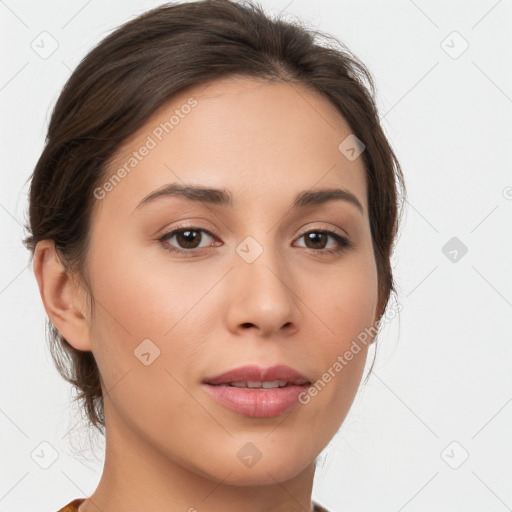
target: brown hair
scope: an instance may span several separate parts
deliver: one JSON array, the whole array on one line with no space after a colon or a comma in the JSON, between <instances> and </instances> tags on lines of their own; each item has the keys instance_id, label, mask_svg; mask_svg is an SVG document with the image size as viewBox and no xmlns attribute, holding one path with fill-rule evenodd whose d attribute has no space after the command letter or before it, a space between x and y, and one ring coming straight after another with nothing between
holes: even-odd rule
<instances>
[{"instance_id":1,"label":"brown hair","mask_svg":"<svg viewBox=\"0 0 512 512\"><path fill-rule=\"evenodd\" d=\"M363 153L368 189L369 218L378 274L380 319L391 295L395 290L390 260L400 218L399 199L405 198L405 185L399 163L381 128L375 103L375 87L369 71L340 41L324 33L310 30L298 21L293 23L268 16L259 4L233 2L229 0L204 0L178 4L171 3L151 10L119 27L88 53L70 77L56 103L50 120L45 146L31 178L28 235L23 242L33 254L37 241L52 239L66 269L83 277L94 190L103 180L107 165L123 142L141 126L157 108L183 89L220 78L239 76L263 78L298 84L319 92L333 104L365 146ZM48 319L47 326L51 355L59 373L79 391L75 400L83 400L89 422L104 434L104 413L99 371L92 353L72 348Z\"/></svg>"}]
</instances>

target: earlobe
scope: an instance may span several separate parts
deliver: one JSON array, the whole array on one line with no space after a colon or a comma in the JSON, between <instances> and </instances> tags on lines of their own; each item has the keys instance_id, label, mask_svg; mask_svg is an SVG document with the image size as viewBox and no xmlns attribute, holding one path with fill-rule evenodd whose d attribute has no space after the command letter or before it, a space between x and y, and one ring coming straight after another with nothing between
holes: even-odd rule
<instances>
[{"instance_id":1,"label":"earlobe","mask_svg":"<svg viewBox=\"0 0 512 512\"><path fill-rule=\"evenodd\" d=\"M90 332L88 320L82 313L85 309L85 293L76 283L71 274L67 272L59 257L53 240L42 240L37 243L34 253L33 268L44 307L50 320L64 338L76 349L86 351L91 351Z\"/></svg>"}]
</instances>

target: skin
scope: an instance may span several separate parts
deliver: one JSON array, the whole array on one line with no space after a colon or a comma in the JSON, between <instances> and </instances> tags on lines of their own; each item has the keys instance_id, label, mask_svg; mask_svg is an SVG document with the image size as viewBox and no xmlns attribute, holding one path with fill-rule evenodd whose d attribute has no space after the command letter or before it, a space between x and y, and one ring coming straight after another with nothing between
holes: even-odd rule
<instances>
[{"instance_id":1,"label":"skin","mask_svg":"<svg viewBox=\"0 0 512 512\"><path fill-rule=\"evenodd\" d=\"M156 111L150 120L124 144L109 167L108 178L145 142L154 129L192 96L199 102L102 200L95 199L86 264L86 276L94 302L90 311L85 285L78 276L65 273L50 240L38 242L34 259L34 269L47 315L63 335L76 349L92 351L101 373L106 422L106 452L104 472L95 493L80 506L80 512L123 510L236 512L311 511L311 497L316 458L334 436L349 411L361 380L367 353L367 345L309 402L274 418L249 418L223 407L202 389L202 379L251 362L264 367L284 363L300 371L315 383L349 347L358 334L377 320L377 273L369 225L365 170L362 158L350 161L337 148L352 130L324 97L301 86L243 78L227 78L181 92ZM212 205L176 197L166 197L135 209L146 195L168 183L195 184L231 190L234 207ZM364 207L363 213L347 201L334 201L293 211L289 206L298 192L341 186L354 194ZM157 239L178 226L180 222L209 231L196 237L195 256L167 252ZM334 238L308 245L304 234L322 229L337 230L355 244L333 255L325 251L340 247ZM248 236L252 236L264 251L249 265L234 249ZM161 354L147 367L133 353L144 339L151 339ZM236 454L249 441L263 454L254 467L245 467ZM176 235L165 242L172 248L188 250Z\"/></svg>"}]
</instances>

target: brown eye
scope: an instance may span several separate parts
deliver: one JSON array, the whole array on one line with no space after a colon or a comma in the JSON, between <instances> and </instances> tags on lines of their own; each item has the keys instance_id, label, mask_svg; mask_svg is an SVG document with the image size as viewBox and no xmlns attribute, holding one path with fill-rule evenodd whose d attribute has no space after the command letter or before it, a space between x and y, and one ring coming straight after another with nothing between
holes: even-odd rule
<instances>
[{"instance_id":1,"label":"brown eye","mask_svg":"<svg viewBox=\"0 0 512 512\"><path fill-rule=\"evenodd\" d=\"M306 247L314 249L324 249L328 241L329 236L324 232L311 232L304 235L306 242Z\"/></svg>"},{"instance_id":2,"label":"brown eye","mask_svg":"<svg viewBox=\"0 0 512 512\"><path fill-rule=\"evenodd\" d=\"M197 247L201 240L200 230L192 230L186 229L188 230L181 230L177 232L175 236L177 242L181 248L187 248L192 249Z\"/></svg>"},{"instance_id":3,"label":"brown eye","mask_svg":"<svg viewBox=\"0 0 512 512\"><path fill-rule=\"evenodd\" d=\"M206 239L213 238L213 235L204 229L195 227L187 227L185 228L178 228L166 234L158 240L163 244L163 245L166 250L173 252L192 252L195 250L207 247L209 244L200 247L201 242L203 242L205 236L200 233L206 233Z\"/></svg>"},{"instance_id":4,"label":"brown eye","mask_svg":"<svg viewBox=\"0 0 512 512\"><path fill-rule=\"evenodd\" d=\"M305 247L317 251L321 251L329 253L336 253L354 245L347 238L335 232L326 230L311 230L300 236L306 241ZM338 246L328 248L327 246L329 238L334 239Z\"/></svg>"},{"instance_id":5,"label":"brown eye","mask_svg":"<svg viewBox=\"0 0 512 512\"><path fill-rule=\"evenodd\" d=\"M211 246L214 236L208 231L198 227L189 226L177 228L165 234L158 240L165 250L172 253L180 253L193 256L200 250ZM340 252L355 245L345 237L335 232L327 230L309 230L298 238L306 240L305 247L315 252L331 254ZM330 239L334 240L334 244L329 247Z\"/></svg>"}]
</instances>

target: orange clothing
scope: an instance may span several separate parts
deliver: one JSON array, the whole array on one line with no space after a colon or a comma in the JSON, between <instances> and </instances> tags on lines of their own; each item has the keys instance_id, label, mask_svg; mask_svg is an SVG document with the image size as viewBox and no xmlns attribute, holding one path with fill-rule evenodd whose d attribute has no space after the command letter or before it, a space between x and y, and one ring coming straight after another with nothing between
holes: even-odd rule
<instances>
[{"instance_id":1,"label":"orange clothing","mask_svg":"<svg viewBox=\"0 0 512 512\"><path fill-rule=\"evenodd\" d=\"M72 501L59 510L58 512L77 512L78 508L85 500L85 498L77 498Z\"/></svg>"},{"instance_id":2,"label":"orange clothing","mask_svg":"<svg viewBox=\"0 0 512 512\"><path fill-rule=\"evenodd\" d=\"M77 498L72 501L59 510L58 512L77 512L78 508L85 500L85 498ZM314 512L329 512L329 511L319 505L313 502L314 506Z\"/></svg>"}]
</instances>

